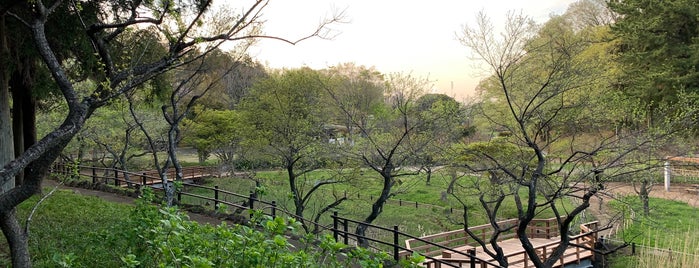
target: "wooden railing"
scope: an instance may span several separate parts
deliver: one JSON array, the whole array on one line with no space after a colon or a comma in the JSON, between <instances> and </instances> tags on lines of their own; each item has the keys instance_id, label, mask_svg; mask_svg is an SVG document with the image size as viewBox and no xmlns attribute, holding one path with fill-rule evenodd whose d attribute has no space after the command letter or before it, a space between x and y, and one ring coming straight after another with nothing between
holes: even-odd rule
<instances>
[{"instance_id":1,"label":"wooden railing","mask_svg":"<svg viewBox=\"0 0 699 268\"><path fill-rule=\"evenodd\" d=\"M477 241L470 236L465 230L460 229L421 237L421 239L443 246L450 247L457 247L467 245L475 247L478 246ZM559 231L556 218L548 219L534 219L529 223L527 232L530 238L550 238L557 235ZM406 248L423 253L426 255L433 256L441 255L442 251L439 247L432 246L431 244L421 243L418 240L412 239L405 240ZM488 224L468 228L482 240L488 240L494 233L492 226ZM503 232L498 235L498 241L510 239L515 237L515 232L516 228L511 228L507 231ZM506 229L519 223L516 219L510 219L497 222L501 229Z\"/></svg>"},{"instance_id":2,"label":"wooden railing","mask_svg":"<svg viewBox=\"0 0 699 268\"><path fill-rule=\"evenodd\" d=\"M362 223L362 222L341 217L335 212L332 217L333 219L333 225L332 230L334 239L349 245L351 237L355 241L361 237L350 231L359 224L363 224L367 226L367 231L372 230L376 232L386 232L391 234L392 241L384 241L372 237L360 236L370 242L371 241L380 245L384 245L390 247L393 258L397 261L409 258L414 252L426 258L426 261L422 263L427 267L462 267L459 263L451 260L446 260L427 255L422 252L411 249L407 247L401 246L400 239L402 237L414 241L418 241L425 244L438 248L443 251L447 251L453 249L446 246L440 245L432 242L400 231L398 226L394 226L390 228L369 224ZM467 260L459 260L463 263L471 262L472 263L481 263L491 267L500 268L501 266L489 260L479 258L474 254L467 254Z\"/></svg>"},{"instance_id":3,"label":"wooden railing","mask_svg":"<svg viewBox=\"0 0 699 268\"><path fill-rule=\"evenodd\" d=\"M572 245L559 257L558 264L562 266L569 260L579 261L583 258L594 256L594 254L591 250L597 241L598 221L580 224L580 234L571 236L569 241ZM444 238L454 234L460 237L456 239L445 239L435 244L450 244L450 247L463 249L469 255L475 255L478 245L466 239L468 236L465 231L461 230L457 230L424 237L424 241L435 241L435 239ZM433 254L437 253L442 254L441 262L448 262L457 265L459 268L468 263L472 267L482 267L480 268L492 267L493 259L488 259L489 262L478 261L474 262L468 258L463 258L464 253L459 252L454 255L461 255L462 257L445 257L444 251L435 247L426 247L422 245L412 249L417 250L429 249L425 254ZM552 238L551 234L558 232L557 224L553 225L557 221L554 218L538 220L528 227L536 232L530 233L529 238ZM512 266L516 265L527 268L534 266L525 250L521 249L513 252L506 252L503 259L508 260L508 265ZM562 241L558 240L535 246L534 249L540 259L544 262L553 251L560 246ZM489 225L482 225L470 228L477 232L486 228L493 228ZM509 220L498 222L498 224L516 224L516 219ZM419 240L410 239L406 241L407 248L410 248L409 244ZM429 267L436 264L431 260L425 262L425 265ZM454 243L460 240L466 243L459 245ZM510 238L503 238L498 241L506 240ZM547 233L547 237L543 236ZM545 228L541 229L543 225Z\"/></svg>"},{"instance_id":4,"label":"wooden railing","mask_svg":"<svg viewBox=\"0 0 699 268\"><path fill-rule=\"evenodd\" d=\"M377 232L390 232L394 241L382 241L375 238L363 236L361 238L392 248L393 257L397 261L408 258L414 253L424 256L428 259L422 264L428 267L461 267L465 264L470 264L473 268L477 262L480 267L501 267L491 260L481 259L476 256L475 251L464 254L467 258L435 258L441 253L462 245L474 245L475 241L463 230L450 231L424 237L418 237L398 231L398 226L390 228L367 224ZM263 214L271 216L284 215L294 218L304 223L308 226L314 226L322 233L331 233L337 241L343 241L348 245L350 237L356 240L360 237L349 231L351 223L355 226L362 222L341 217L335 213L333 217L333 226L327 226L298 217L291 212L278 208L275 201L267 201L261 200L252 192L246 195L220 189L216 186L211 187L183 182L183 189L177 192L177 199L180 204L184 204L184 196L192 200L200 200L200 203L212 203L214 209L224 204L230 207L247 211L260 210ZM89 178L93 183L100 182L116 186L135 187L153 187L154 184L163 182L155 172L130 172L116 169L84 166L72 166L60 164L54 164L51 171L55 174L72 175ZM550 237L558 232L558 226L553 218L543 220L535 219L530 223L528 232L534 237ZM213 169L206 167L189 167L183 169L184 177L202 177L214 175ZM578 243L589 243L593 246L596 239L596 226L585 229L595 235L593 240L582 234L570 238ZM489 224L469 228L483 239L488 239L492 232ZM544 256L558 244L552 243L536 247ZM514 237L514 230L500 234L499 239L504 240ZM502 227L510 226L518 222L513 219L497 222ZM189 190L210 191L212 196L194 192ZM524 251L507 254L511 257L520 254L527 255ZM174 179L174 171L168 171L168 178ZM401 246L400 237L406 238L405 247Z\"/></svg>"}]
</instances>

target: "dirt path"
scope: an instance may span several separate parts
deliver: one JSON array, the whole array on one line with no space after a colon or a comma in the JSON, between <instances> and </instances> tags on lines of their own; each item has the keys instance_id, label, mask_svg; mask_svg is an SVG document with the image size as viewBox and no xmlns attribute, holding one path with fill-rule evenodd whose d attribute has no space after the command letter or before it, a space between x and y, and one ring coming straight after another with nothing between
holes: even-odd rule
<instances>
[{"instance_id":1,"label":"dirt path","mask_svg":"<svg viewBox=\"0 0 699 268\"><path fill-rule=\"evenodd\" d=\"M130 197L118 194L95 190L73 187L68 186L60 184L60 187L58 181L46 179L41 183L47 193L47 188L52 189L58 185L59 189L72 191L74 193L79 194L85 196L92 196L97 197L106 201L120 203L122 204L135 205L135 198ZM200 214L195 213L187 212L191 220L197 221L202 224L207 224L217 225L223 222L222 220L212 217Z\"/></svg>"},{"instance_id":2,"label":"dirt path","mask_svg":"<svg viewBox=\"0 0 699 268\"><path fill-rule=\"evenodd\" d=\"M593 197L590 201L589 213L591 214L600 222L601 226L609 226L613 227L601 233L606 236L614 232L619 228L621 223L619 214L608 205L609 201L619 197L631 195L637 195L632 184L624 183L607 183L605 188L597 197ZM678 201L686 203L694 207L699 207L699 195L689 193L685 190L691 185L679 184L672 184L669 191L666 192L663 185L655 185L650 192L651 197Z\"/></svg>"}]
</instances>

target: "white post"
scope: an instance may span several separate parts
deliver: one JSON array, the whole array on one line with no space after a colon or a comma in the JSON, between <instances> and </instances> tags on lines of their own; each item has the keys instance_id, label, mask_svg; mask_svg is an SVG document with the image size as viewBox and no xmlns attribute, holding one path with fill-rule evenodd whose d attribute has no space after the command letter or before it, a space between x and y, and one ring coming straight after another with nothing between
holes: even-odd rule
<instances>
[{"instance_id":1,"label":"white post","mask_svg":"<svg viewBox=\"0 0 699 268\"><path fill-rule=\"evenodd\" d=\"M668 161L667 160L664 164L664 181L665 191L668 192L669 192L670 185L671 171L670 162Z\"/></svg>"}]
</instances>

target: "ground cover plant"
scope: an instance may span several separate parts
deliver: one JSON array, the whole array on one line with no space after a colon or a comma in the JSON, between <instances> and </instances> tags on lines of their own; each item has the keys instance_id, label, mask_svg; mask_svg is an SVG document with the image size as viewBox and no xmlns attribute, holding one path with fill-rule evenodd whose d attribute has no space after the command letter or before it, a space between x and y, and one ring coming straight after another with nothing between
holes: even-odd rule
<instances>
[{"instance_id":1,"label":"ground cover plant","mask_svg":"<svg viewBox=\"0 0 699 268\"><path fill-rule=\"evenodd\" d=\"M611 261L613 267L697 267L699 263L699 235L696 231L699 227L699 215L696 208L682 202L655 198L651 198L652 208L649 216L642 216L642 205L638 197L628 196L609 203L615 208L622 212L625 220L624 228L615 238L637 244L637 255L630 256L630 249L623 253L617 254Z\"/></svg>"},{"instance_id":2,"label":"ground cover plant","mask_svg":"<svg viewBox=\"0 0 699 268\"><path fill-rule=\"evenodd\" d=\"M33 215L30 227L30 242L33 266L42 267L154 267L159 266L182 267L335 267L357 265L364 267L380 267L389 259L386 253L373 253L361 248L350 248L328 237L298 236L293 240L287 237L301 227L293 220L265 217L260 214L255 217L258 228L240 225L204 225L190 220L186 214L174 207L167 208L151 205L153 194L149 191L144 192L145 199L138 200L136 206L109 202L96 197L78 195L72 191L60 190L53 193L38 206ZM18 216L26 218L39 200L38 195L18 207ZM0 257L0 265L9 267L10 259L6 251Z\"/></svg>"}]
</instances>

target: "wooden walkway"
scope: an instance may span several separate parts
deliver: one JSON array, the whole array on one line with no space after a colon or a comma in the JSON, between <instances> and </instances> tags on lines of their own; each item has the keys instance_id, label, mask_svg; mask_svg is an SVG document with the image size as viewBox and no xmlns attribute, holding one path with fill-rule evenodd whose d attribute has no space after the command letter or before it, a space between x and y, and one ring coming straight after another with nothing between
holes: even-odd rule
<instances>
[{"instance_id":1,"label":"wooden walkway","mask_svg":"<svg viewBox=\"0 0 699 268\"><path fill-rule=\"evenodd\" d=\"M456 267L472 267L470 255L474 253L477 258L484 261L475 260L475 267L494 267L497 262L463 230L461 229L422 237L418 240L414 239L406 240L406 247L411 251L416 251L440 260ZM553 267L563 267L569 265L578 264L594 257L594 253L587 248L593 248L597 240L597 221L580 225L580 234L572 236L570 240L573 245L569 246ZM556 236L558 229L555 218L535 220L530 225L528 231L530 241L533 245L540 259L545 260L560 244L560 238ZM498 244L502 249L507 260L509 267L528 268L535 266L523 248L520 241L515 237L513 232L501 233ZM482 225L469 228L474 234L487 241L492 234L491 225ZM430 259L422 263L426 267L450 267ZM499 222L499 226L506 226L518 223L514 219ZM492 250L492 246L487 245L487 249ZM451 248L446 251L444 247Z\"/></svg>"}]
</instances>

